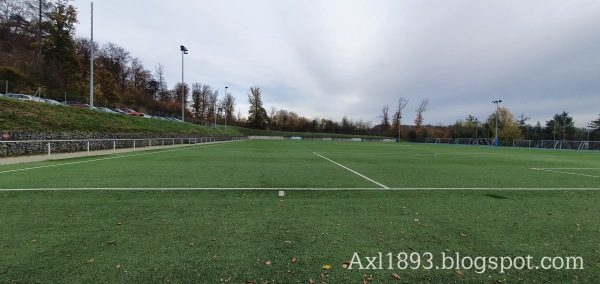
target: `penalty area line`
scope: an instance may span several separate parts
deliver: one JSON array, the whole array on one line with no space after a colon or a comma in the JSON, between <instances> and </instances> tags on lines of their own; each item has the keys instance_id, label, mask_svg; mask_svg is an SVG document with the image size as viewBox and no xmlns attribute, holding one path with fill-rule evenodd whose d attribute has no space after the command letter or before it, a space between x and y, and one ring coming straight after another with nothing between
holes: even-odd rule
<instances>
[{"instance_id":1,"label":"penalty area line","mask_svg":"<svg viewBox=\"0 0 600 284\"><path fill-rule=\"evenodd\" d=\"M312 153L324 159L341 167L365 179L385 189L389 189L389 187L370 178L347 167L334 161L315 152Z\"/></svg>"},{"instance_id":2,"label":"penalty area line","mask_svg":"<svg viewBox=\"0 0 600 284\"><path fill-rule=\"evenodd\" d=\"M345 166L326 157L316 152L314 152L312 153L324 159L341 167L360 177L361 177L381 187L387 189L389 189L389 187L385 186L385 185L374 180L356 171Z\"/></svg>"},{"instance_id":3,"label":"penalty area line","mask_svg":"<svg viewBox=\"0 0 600 284\"><path fill-rule=\"evenodd\" d=\"M598 168L529 168L532 170L547 172L572 175L587 177L594 178L600 178L600 176L585 174L578 173L574 172L570 172L569 170L598 170Z\"/></svg>"}]
</instances>

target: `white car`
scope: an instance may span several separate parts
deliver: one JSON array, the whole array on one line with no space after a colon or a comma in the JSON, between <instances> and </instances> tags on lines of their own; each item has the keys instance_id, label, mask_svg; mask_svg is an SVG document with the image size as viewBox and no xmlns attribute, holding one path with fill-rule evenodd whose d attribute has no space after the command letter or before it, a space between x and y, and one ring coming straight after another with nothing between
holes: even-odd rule
<instances>
[{"instance_id":1,"label":"white car","mask_svg":"<svg viewBox=\"0 0 600 284\"><path fill-rule=\"evenodd\" d=\"M63 105L63 104L55 100L49 99L43 99L42 98L43 102L50 104L57 105Z\"/></svg>"},{"instance_id":2,"label":"white car","mask_svg":"<svg viewBox=\"0 0 600 284\"><path fill-rule=\"evenodd\" d=\"M8 93L4 95L5 97L17 99L31 101L36 101L33 96L21 94L19 94Z\"/></svg>"}]
</instances>

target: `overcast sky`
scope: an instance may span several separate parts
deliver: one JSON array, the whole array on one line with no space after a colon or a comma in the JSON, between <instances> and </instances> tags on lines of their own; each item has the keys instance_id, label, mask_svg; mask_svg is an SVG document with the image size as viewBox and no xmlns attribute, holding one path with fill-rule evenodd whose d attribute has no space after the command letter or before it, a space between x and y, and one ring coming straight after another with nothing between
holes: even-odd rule
<instances>
[{"instance_id":1,"label":"overcast sky","mask_svg":"<svg viewBox=\"0 0 600 284\"><path fill-rule=\"evenodd\" d=\"M424 123L449 125L472 114L483 122L496 109L493 100L498 100L516 116L525 113L533 124L551 119L554 114L566 111L575 118L577 126L582 127L600 116L600 0L492 0L488 1L396 0L215 0L209 1L155 0L137 1L103 0L94 2L94 40L102 45L111 42L122 47L141 60L147 69L154 71L157 64L164 65L169 89L181 80L181 44L190 51L185 57L185 83L199 82L220 90L220 96L227 85L243 115L247 116L248 94L250 86L259 86L262 91L264 106L293 111L308 118L329 118L340 121L343 116L378 124L383 106L388 104L392 115L400 97L410 100L403 115L403 124L413 124L416 109L423 98L431 100L424 117ZM90 1L71 1L78 11L77 36L90 38Z\"/></svg>"}]
</instances>

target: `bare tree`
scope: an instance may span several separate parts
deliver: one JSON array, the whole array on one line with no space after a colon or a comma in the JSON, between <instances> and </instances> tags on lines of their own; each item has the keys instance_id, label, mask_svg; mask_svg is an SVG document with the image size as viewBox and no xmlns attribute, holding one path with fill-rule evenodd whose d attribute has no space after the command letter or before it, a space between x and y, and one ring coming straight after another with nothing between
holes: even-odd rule
<instances>
[{"instance_id":1,"label":"bare tree","mask_svg":"<svg viewBox=\"0 0 600 284\"><path fill-rule=\"evenodd\" d=\"M163 65L159 63L155 68L155 74L154 76L157 82L158 96L157 100L165 102L172 101L171 94L168 89L168 87L164 74L165 74L164 67Z\"/></svg>"},{"instance_id":2,"label":"bare tree","mask_svg":"<svg viewBox=\"0 0 600 284\"><path fill-rule=\"evenodd\" d=\"M234 114L235 102L235 98L228 92L227 92L221 101L221 107L224 111L224 116L225 114L226 121L231 121L229 122L233 123L235 118Z\"/></svg>"},{"instance_id":3,"label":"bare tree","mask_svg":"<svg viewBox=\"0 0 600 284\"><path fill-rule=\"evenodd\" d=\"M382 120L381 121L381 126L383 129L383 131L389 131L390 129L390 125L388 113L389 109L389 107L387 104L383 107L382 111L382 115L380 116Z\"/></svg>"},{"instance_id":4,"label":"bare tree","mask_svg":"<svg viewBox=\"0 0 600 284\"><path fill-rule=\"evenodd\" d=\"M423 118L423 114L426 110L429 100L430 99L423 99L416 111L417 114L414 122L415 122L417 137L419 137L422 131Z\"/></svg>"},{"instance_id":5,"label":"bare tree","mask_svg":"<svg viewBox=\"0 0 600 284\"><path fill-rule=\"evenodd\" d=\"M409 101L403 97L401 98L400 98L398 102L397 109L393 118L393 125L395 129L399 129L398 128L401 123L400 119L401 120L403 109L405 108Z\"/></svg>"},{"instance_id":6,"label":"bare tree","mask_svg":"<svg viewBox=\"0 0 600 284\"><path fill-rule=\"evenodd\" d=\"M198 118L202 118L201 113L202 115L202 100L201 102L202 96L202 84L198 83L193 83L192 86L192 109L197 119Z\"/></svg>"}]
</instances>

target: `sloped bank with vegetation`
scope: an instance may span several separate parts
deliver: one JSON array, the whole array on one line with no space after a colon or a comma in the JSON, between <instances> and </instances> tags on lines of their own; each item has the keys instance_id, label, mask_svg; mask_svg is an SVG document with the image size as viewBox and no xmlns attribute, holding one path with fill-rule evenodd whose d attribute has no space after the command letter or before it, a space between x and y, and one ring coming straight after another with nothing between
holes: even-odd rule
<instances>
[{"instance_id":1,"label":"sloped bank with vegetation","mask_svg":"<svg viewBox=\"0 0 600 284\"><path fill-rule=\"evenodd\" d=\"M245 136L233 127L223 127L213 128L186 123L108 113L89 109L18 100L0 97L0 141L47 140L74 140L97 139L140 139L163 138L195 138L214 137L218 140L226 140L232 137ZM12 145L5 143L0 143L0 157L28 154L43 154L46 150L43 145L27 144ZM70 145L70 147L62 147L61 152L76 151L84 146L78 145ZM127 147L128 143L122 143L122 147ZM181 139L174 144L184 143Z\"/></svg>"}]
</instances>

